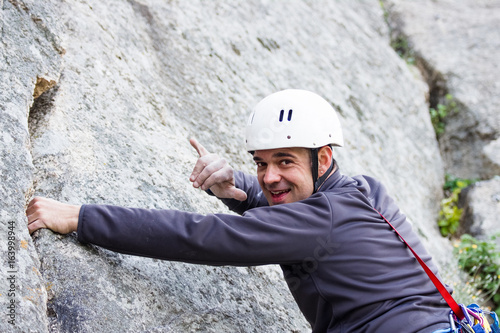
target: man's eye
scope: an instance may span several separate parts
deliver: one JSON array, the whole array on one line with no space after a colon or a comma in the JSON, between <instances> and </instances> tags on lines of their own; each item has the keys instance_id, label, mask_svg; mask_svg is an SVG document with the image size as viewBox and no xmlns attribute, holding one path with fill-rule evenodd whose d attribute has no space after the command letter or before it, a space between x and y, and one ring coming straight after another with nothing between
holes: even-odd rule
<instances>
[{"instance_id":1,"label":"man's eye","mask_svg":"<svg viewBox=\"0 0 500 333\"><path fill-rule=\"evenodd\" d=\"M257 167L261 167L265 165L264 164L263 162L256 162Z\"/></svg>"},{"instance_id":2,"label":"man's eye","mask_svg":"<svg viewBox=\"0 0 500 333\"><path fill-rule=\"evenodd\" d=\"M292 161L290 160L282 160L281 163L283 165L287 165L292 163Z\"/></svg>"}]
</instances>

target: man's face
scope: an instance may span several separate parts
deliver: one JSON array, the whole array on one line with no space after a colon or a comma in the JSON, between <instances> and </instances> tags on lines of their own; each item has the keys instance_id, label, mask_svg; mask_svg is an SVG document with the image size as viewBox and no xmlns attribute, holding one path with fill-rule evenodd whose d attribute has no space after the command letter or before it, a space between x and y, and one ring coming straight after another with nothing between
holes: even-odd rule
<instances>
[{"instance_id":1,"label":"man's face","mask_svg":"<svg viewBox=\"0 0 500 333\"><path fill-rule=\"evenodd\" d=\"M257 175L259 183L270 206L280 204L294 202L308 198L313 192L313 188L310 153L308 149L304 148L278 148L280 149L258 150L254 152L254 160L257 165Z\"/></svg>"}]
</instances>

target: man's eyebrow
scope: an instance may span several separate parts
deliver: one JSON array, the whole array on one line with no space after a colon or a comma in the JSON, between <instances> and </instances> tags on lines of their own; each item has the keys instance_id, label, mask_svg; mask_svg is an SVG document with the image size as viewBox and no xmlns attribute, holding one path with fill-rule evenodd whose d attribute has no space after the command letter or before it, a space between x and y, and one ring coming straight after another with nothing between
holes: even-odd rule
<instances>
[{"instance_id":1,"label":"man's eyebrow","mask_svg":"<svg viewBox=\"0 0 500 333\"><path fill-rule=\"evenodd\" d=\"M274 154L273 153L273 157L289 157L294 158L297 156L291 153L282 152L278 152Z\"/></svg>"},{"instance_id":2,"label":"man's eyebrow","mask_svg":"<svg viewBox=\"0 0 500 333\"><path fill-rule=\"evenodd\" d=\"M278 152L272 155L273 158L289 157L292 158L296 158L296 155L295 155L291 153L282 152ZM263 159L257 156L254 156L253 159L255 162L259 161L263 161L261 160Z\"/></svg>"}]
</instances>

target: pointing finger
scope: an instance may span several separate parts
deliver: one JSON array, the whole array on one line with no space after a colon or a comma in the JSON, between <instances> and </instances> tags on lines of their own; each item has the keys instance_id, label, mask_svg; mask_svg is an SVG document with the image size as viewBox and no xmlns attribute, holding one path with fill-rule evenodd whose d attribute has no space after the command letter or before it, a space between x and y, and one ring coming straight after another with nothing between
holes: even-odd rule
<instances>
[{"instance_id":1,"label":"pointing finger","mask_svg":"<svg viewBox=\"0 0 500 333\"><path fill-rule=\"evenodd\" d=\"M210 153L205 149L205 147L198 142L195 138L191 138L189 141L193 148L196 150L200 157L201 157Z\"/></svg>"}]
</instances>

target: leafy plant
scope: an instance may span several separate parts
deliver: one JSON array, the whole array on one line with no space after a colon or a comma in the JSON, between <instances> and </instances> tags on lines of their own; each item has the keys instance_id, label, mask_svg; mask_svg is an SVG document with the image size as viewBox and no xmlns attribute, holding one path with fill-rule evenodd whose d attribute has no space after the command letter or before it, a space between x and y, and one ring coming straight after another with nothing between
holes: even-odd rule
<instances>
[{"instance_id":1,"label":"leafy plant","mask_svg":"<svg viewBox=\"0 0 500 333\"><path fill-rule=\"evenodd\" d=\"M457 231L463 209L457 207L459 190L457 190L450 197L446 198L441 201L441 210L439 214L438 226L440 227L440 231L443 236L453 235Z\"/></svg>"},{"instance_id":2,"label":"leafy plant","mask_svg":"<svg viewBox=\"0 0 500 333\"><path fill-rule=\"evenodd\" d=\"M415 64L415 56L413 50L411 49L407 38L401 35L400 35L391 41L391 46L401 58L405 60L408 64L413 65Z\"/></svg>"},{"instance_id":3,"label":"leafy plant","mask_svg":"<svg viewBox=\"0 0 500 333\"><path fill-rule=\"evenodd\" d=\"M396 53L410 65L415 65L416 61L415 53L412 49L407 37L405 36L399 31L394 28L390 18L390 9L392 6L390 5L386 7L384 0L379 0L379 4L383 12L384 21L385 21L389 29L391 38L390 44Z\"/></svg>"},{"instance_id":4,"label":"leafy plant","mask_svg":"<svg viewBox=\"0 0 500 333\"><path fill-rule=\"evenodd\" d=\"M478 181L476 180L478 179L464 179L452 176L453 175L447 174L445 176L445 183L443 187L445 191L445 193L451 193L456 190L458 189L462 189Z\"/></svg>"},{"instance_id":5,"label":"leafy plant","mask_svg":"<svg viewBox=\"0 0 500 333\"><path fill-rule=\"evenodd\" d=\"M500 314L500 251L495 240L500 234L491 236L490 240L479 240L468 234L461 235L460 242L455 243L454 250L458 258L459 266L472 277L474 285L486 296L486 300L492 300L496 307L497 314Z\"/></svg>"},{"instance_id":6,"label":"leafy plant","mask_svg":"<svg viewBox=\"0 0 500 333\"><path fill-rule=\"evenodd\" d=\"M436 108L430 108L429 110L432 122L435 132L437 136L441 135L444 131L445 127L444 119L452 112L458 112L458 110L456 102L451 94L445 94L445 100L444 104L438 103Z\"/></svg>"},{"instance_id":7,"label":"leafy plant","mask_svg":"<svg viewBox=\"0 0 500 333\"><path fill-rule=\"evenodd\" d=\"M440 227L440 231L443 236L447 236L455 234L459 226L460 220L463 211L464 210L458 207L458 199L462 189L477 181L473 179L465 179L457 178L447 174L445 179L444 190L447 197L441 201L441 210L439 214L438 226Z\"/></svg>"}]
</instances>

